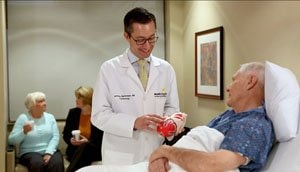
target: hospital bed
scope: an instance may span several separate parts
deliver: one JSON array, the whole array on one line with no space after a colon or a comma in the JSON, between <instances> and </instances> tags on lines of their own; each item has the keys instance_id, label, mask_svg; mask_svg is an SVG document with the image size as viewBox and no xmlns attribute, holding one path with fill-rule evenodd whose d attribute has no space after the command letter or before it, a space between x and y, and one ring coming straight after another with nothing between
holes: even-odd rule
<instances>
[{"instance_id":1,"label":"hospital bed","mask_svg":"<svg viewBox=\"0 0 300 172\"><path fill-rule=\"evenodd\" d=\"M287 142L281 143L277 143L272 150L266 165L264 167L261 171L262 172L300 172L300 134L296 134L298 135L293 139Z\"/></svg>"},{"instance_id":2,"label":"hospital bed","mask_svg":"<svg viewBox=\"0 0 300 172\"><path fill-rule=\"evenodd\" d=\"M267 61L266 63L265 80L265 94L266 108L268 115L272 120L278 142L274 146L269 156L267 163L261 171L264 172L300 172L300 130L299 126L300 106L299 95L300 95L298 82L294 74L290 70L277 65Z\"/></svg>"}]
</instances>

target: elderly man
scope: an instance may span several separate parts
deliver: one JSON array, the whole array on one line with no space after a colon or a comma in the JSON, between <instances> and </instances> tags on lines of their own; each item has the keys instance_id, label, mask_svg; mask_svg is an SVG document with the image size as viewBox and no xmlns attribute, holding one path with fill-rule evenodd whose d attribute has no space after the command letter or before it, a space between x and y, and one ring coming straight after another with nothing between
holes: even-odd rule
<instances>
[{"instance_id":1,"label":"elderly man","mask_svg":"<svg viewBox=\"0 0 300 172\"><path fill-rule=\"evenodd\" d=\"M227 105L231 107L232 109L226 111L211 121L208 125L208 127L215 129L222 133L224 137L218 149L212 152L201 151L193 149L180 148L163 145L151 154L148 168L150 172L166 172L169 168L169 162L175 163L185 170L191 172L222 172L237 169L241 171L258 171L265 164L269 152L275 139L273 126L271 120L267 117L264 105L264 64L255 62L241 65L241 67L234 75L231 83L226 90L229 94L227 101Z\"/></svg>"}]
</instances>

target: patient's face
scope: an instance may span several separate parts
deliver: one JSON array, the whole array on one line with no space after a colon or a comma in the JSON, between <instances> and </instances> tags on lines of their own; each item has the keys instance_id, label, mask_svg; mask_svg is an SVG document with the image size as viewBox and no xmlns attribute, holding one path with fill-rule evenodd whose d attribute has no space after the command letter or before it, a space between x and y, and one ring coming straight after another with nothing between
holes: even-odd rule
<instances>
[{"instance_id":1,"label":"patient's face","mask_svg":"<svg viewBox=\"0 0 300 172\"><path fill-rule=\"evenodd\" d=\"M227 105L234 108L234 107L238 106L240 100L243 98L246 91L247 82L245 74L240 73L239 71L235 73L232 78L232 82L228 85L226 90L228 93Z\"/></svg>"}]
</instances>

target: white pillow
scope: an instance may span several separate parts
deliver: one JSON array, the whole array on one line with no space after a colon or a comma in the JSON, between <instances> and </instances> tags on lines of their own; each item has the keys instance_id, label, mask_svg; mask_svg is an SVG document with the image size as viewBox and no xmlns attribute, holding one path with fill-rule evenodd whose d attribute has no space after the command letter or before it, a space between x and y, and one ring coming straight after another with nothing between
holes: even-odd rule
<instances>
[{"instance_id":1,"label":"white pillow","mask_svg":"<svg viewBox=\"0 0 300 172\"><path fill-rule=\"evenodd\" d=\"M295 76L289 69L281 67L273 63L266 61L265 66L265 100L266 110L269 117L272 120L274 128L277 141L282 142L288 141L296 136L297 132L298 125L299 109L299 86L297 80Z\"/></svg>"}]
</instances>

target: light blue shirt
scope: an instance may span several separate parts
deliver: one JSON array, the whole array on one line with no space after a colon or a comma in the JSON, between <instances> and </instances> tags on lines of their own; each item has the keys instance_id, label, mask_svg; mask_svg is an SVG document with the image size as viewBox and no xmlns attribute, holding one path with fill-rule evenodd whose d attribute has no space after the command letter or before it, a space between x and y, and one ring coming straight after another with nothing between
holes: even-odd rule
<instances>
[{"instance_id":1,"label":"light blue shirt","mask_svg":"<svg viewBox=\"0 0 300 172\"><path fill-rule=\"evenodd\" d=\"M139 67L137 61L140 59L134 55L130 50L129 48L127 51L127 55L129 59L129 60L137 74L139 73ZM150 67L151 55L149 57L145 58L144 58L148 63L146 65L146 69L149 76Z\"/></svg>"},{"instance_id":2,"label":"light blue shirt","mask_svg":"<svg viewBox=\"0 0 300 172\"><path fill-rule=\"evenodd\" d=\"M52 155L57 149L59 142L59 132L56 121L53 115L48 113L44 112L41 118L32 118L28 113L24 113L19 116L16 121L12 131L9 135L8 143L12 145L19 145L19 156L29 152L37 152L41 154L47 153ZM33 129L25 135L23 129L24 124L30 120L34 121Z\"/></svg>"}]
</instances>

